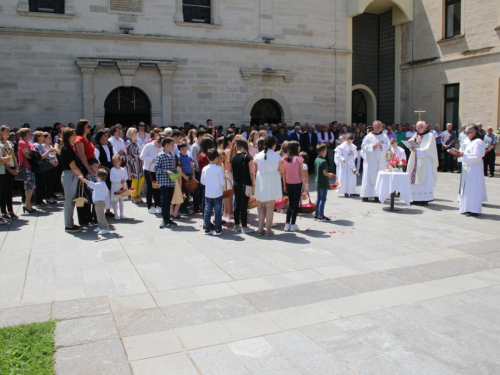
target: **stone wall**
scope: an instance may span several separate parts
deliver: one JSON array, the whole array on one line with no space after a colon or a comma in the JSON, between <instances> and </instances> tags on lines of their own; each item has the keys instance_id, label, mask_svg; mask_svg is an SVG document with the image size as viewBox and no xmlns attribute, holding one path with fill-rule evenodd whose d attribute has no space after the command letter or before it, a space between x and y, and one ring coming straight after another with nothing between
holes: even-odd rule
<instances>
[{"instance_id":1,"label":"stone wall","mask_svg":"<svg viewBox=\"0 0 500 375\"><path fill-rule=\"evenodd\" d=\"M444 84L460 83L460 123L480 122L497 128L499 119L500 43L500 32L496 30L500 25L500 10L497 0L466 0L462 9L463 37L443 41L443 16L442 2L433 0L414 0L415 13L413 22L402 26L402 52L401 121L415 123L419 116L412 112L420 108L428 111L423 117L428 121L434 123L442 123L444 119Z\"/></svg>"},{"instance_id":2,"label":"stone wall","mask_svg":"<svg viewBox=\"0 0 500 375\"><path fill-rule=\"evenodd\" d=\"M293 121L325 122L345 118L345 59L338 58L338 70L344 74L338 76L335 83L335 58L332 52L321 52L287 51L216 45L191 44L104 39L97 40L75 37L69 39L64 37L4 36L0 40L0 49L6 52L0 62L1 75L0 80L0 122L16 127L27 121L34 126L46 126L58 121L65 123L74 122L83 116L82 73L74 61L81 57L96 57L156 59L175 60L179 63L173 74L172 111L173 124L182 124L185 120L201 124L208 118L213 118L217 124L227 125L240 122L246 101L255 92L267 88L281 95L291 109ZM249 80L243 80L239 69L245 68L262 69L267 67L295 72L292 82L286 83L282 77L274 77L268 82L264 82L261 76L251 76ZM157 93L161 95L161 78L157 68L138 67L135 76L147 80ZM120 75L118 68L98 66L94 75L94 94L111 78ZM337 107L333 106L337 94Z\"/></svg>"}]
</instances>

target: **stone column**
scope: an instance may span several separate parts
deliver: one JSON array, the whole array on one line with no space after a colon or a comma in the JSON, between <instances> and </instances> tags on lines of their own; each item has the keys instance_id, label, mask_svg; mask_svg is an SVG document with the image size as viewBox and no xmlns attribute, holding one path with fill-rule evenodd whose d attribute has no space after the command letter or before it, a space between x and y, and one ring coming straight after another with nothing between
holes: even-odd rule
<instances>
[{"instance_id":1,"label":"stone column","mask_svg":"<svg viewBox=\"0 0 500 375\"><path fill-rule=\"evenodd\" d=\"M161 125L166 126L172 123L172 77L173 73L177 66L177 62L171 61L173 62L162 62L157 64L159 70L161 74L161 104L162 124L158 124L160 127ZM153 113L153 107L152 109L152 114L153 118L155 117Z\"/></svg>"},{"instance_id":2,"label":"stone column","mask_svg":"<svg viewBox=\"0 0 500 375\"><path fill-rule=\"evenodd\" d=\"M352 68L353 58L352 54L353 44L353 24L352 17L347 17L347 35L346 33L347 41L347 47L348 52L346 55L346 114L345 119L346 123L351 124L352 122Z\"/></svg>"},{"instance_id":3,"label":"stone column","mask_svg":"<svg viewBox=\"0 0 500 375\"><path fill-rule=\"evenodd\" d=\"M83 76L83 117L90 121L94 121L94 90L93 77L95 69L98 65L98 61L93 60L80 59L76 61L82 72Z\"/></svg>"}]
</instances>

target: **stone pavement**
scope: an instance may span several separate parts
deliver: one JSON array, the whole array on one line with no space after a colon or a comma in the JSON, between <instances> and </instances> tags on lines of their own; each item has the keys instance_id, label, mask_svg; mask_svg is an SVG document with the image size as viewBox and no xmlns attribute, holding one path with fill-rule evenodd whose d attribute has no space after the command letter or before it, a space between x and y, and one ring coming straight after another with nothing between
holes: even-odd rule
<instances>
[{"instance_id":1,"label":"stone pavement","mask_svg":"<svg viewBox=\"0 0 500 375\"><path fill-rule=\"evenodd\" d=\"M399 213L386 213L379 204L329 195L326 212L333 217L331 223L315 223L309 215L297 220L302 232L283 233L284 215L278 213L276 235L271 238L225 232L222 237L201 236L201 216L196 216L182 222L176 230L158 230L160 220L127 201L125 214L133 219L113 223L116 232L101 240L92 231L73 235L64 233L61 206L33 216L24 215L9 228L0 232L0 326L59 319L56 330L56 374L217 374L440 374L500 374L500 247L498 230L500 214L499 179L486 179L490 200L479 218L469 218L459 215L456 200L459 174L441 174L436 190L436 201L429 206L405 208ZM253 209L250 223L256 223Z\"/></svg>"}]
</instances>

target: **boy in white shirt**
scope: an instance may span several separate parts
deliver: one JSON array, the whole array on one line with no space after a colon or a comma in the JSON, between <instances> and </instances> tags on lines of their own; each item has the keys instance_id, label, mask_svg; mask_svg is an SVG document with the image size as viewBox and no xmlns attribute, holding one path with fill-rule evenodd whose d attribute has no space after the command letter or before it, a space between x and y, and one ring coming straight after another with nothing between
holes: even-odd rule
<instances>
[{"instance_id":1,"label":"boy in white shirt","mask_svg":"<svg viewBox=\"0 0 500 375\"><path fill-rule=\"evenodd\" d=\"M404 149L398 146L398 144L397 139L392 138L390 142L392 149L393 154L400 160L398 161L405 160L406 160L406 155Z\"/></svg>"},{"instance_id":2,"label":"boy in white shirt","mask_svg":"<svg viewBox=\"0 0 500 375\"><path fill-rule=\"evenodd\" d=\"M99 169L97 172L97 182L93 182L85 179L83 176L79 176L80 180L87 184L89 188L93 190L92 197L93 202L95 207L96 214L99 227L93 230L101 235L110 233L109 228L109 224L106 219L105 214L106 205L105 201L107 196L109 196L109 190L105 182L108 175L105 169Z\"/></svg>"},{"instance_id":3,"label":"boy in white shirt","mask_svg":"<svg viewBox=\"0 0 500 375\"><path fill-rule=\"evenodd\" d=\"M217 165L219 157L219 153L217 149L209 149L207 154L210 164L203 169L201 176L201 184L205 185L205 200L204 223L204 234L207 235L211 234L211 224L210 220L213 210L215 215L215 235L218 236L222 235L222 197L225 184L224 173L221 167Z\"/></svg>"}]
</instances>

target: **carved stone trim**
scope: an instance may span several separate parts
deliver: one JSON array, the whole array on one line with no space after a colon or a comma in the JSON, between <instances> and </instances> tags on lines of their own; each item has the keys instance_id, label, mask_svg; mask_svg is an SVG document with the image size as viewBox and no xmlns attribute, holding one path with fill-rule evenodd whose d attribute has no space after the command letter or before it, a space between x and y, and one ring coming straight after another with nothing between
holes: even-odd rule
<instances>
[{"instance_id":1,"label":"carved stone trim","mask_svg":"<svg viewBox=\"0 0 500 375\"><path fill-rule=\"evenodd\" d=\"M117 64L123 79L123 85L126 87L130 87L136 71L139 66L139 61L118 61Z\"/></svg>"},{"instance_id":2,"label":"carved stone trim","mask_svg":"<svg viewBox=\"0 0 500 375\"><path fill-rule=\"evenodd\" d=\"M241 75L242 75L242 79L246 81L249 80L252 75L259 76L263 76L263 79L269 77L270 80L274 76L283 78L285 83L289 83L293 80L295 73L291 71L285 71L279 70L273 71L269 71L254 69L240 69Z\"/></svg>"}]
</instances>

